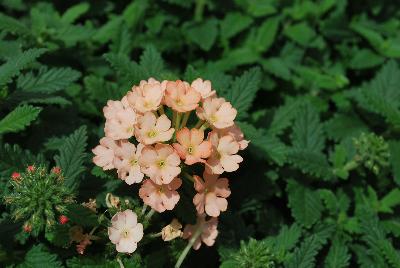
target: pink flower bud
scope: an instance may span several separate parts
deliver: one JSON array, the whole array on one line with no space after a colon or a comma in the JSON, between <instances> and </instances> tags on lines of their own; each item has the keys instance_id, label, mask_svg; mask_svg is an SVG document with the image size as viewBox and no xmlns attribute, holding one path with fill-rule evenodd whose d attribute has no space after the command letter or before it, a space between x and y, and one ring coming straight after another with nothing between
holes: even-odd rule
<instances>
[{"instance_id":1,"label":"pink flower bud","mask_svg":"<svg viewBox=\"0 0 400 268\"><path fill-rule=\"evenodd\" d=\"M66 224L69 220L69 218L68 217L64 215L60 215L59 218L59 223L62 225Z\"/></svg>"}]
</instances>

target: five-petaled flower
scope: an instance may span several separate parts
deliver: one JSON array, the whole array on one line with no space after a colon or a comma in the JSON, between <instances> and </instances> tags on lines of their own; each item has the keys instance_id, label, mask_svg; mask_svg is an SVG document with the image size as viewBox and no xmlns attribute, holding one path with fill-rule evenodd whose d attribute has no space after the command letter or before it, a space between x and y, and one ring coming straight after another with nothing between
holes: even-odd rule
<instances>
[{"instance_id":1,"label":"five-petaled flower","mask_svg":"<svg viewBox=\"0 0 400 268\"><path fill-rule=\"evenodd\" d=\"M135 108L139 113L144 113L154 111L158 109L163 98L164 94L164 89L162 84L158 81L151 77L148 81L142 80L138 86L134 86L131 91L127 93L127 99L131 106Z\"/></svg>"},{"instance_id":2,"label":"five-petaled flower","mask_svg":"<svg viewBox=\"0 0 400 268\"><path fill-rule=\"evenodd\" d=\"M229 182L227 178L218 178L218 175L210 174L204 172L203 176L204 180L196 175L193 176L194 180L194 186L197 193L193 198L193 202L196 207L198 213L201 214L205 213L210 216L217 217L220 215L220 212L226 211L228 204L226 198L230 196L231 192L229 188Z\"/></svg>"},{"instance_id":3,"label":"five-petaled flower","mask_svg":"<svg viewBox=\"0 0 400 268\"><path fill-rule=\"evenodd\" d=\"M195 241L193 245L193 249L198 250L200 247L202 242L208 246L212 246L215 242L216 237L218 236L218 232L217 228L218 224L218 219L214 217L207 221L206 221L204 213L203 215L198 215L196 224L194 225L189 224L185 226L183 234L183 239L190 239L192 236L197 235L197 239Z\"/></svg>"},{"instance_id":4,"label":"five-petaled flower","mask_svg":"<svg viewBox=\"0 0 400 268\"><path fill-rule=\"evenodd\" d=\"M195 90L186 82L180 81L182 80L178 80L174 82L169 80L166 84L165 99L165 104L170 107L174 110L178 112L187 112L196 109L201 98L200 93Z\"/></svg>"},{"instance_id":5,"label":"five-petaled flower","mask_svg":"<svg viewBox=\"0 0 400 268\"><path fill-rule=\"evenodd\" d=\"M176 136L179 143L174 143L173 146L181 158L185 160L185 164L190 165L200 162L205 162L204 158L205 159L210 156L211 152L211 145L210 141L204 141L204 131L200 130L194 128L190 130L185 127L177 132Z\"/></svg>"},{"instance_id":6,"label":"five-petaled flower","mask_svg":"<svg viewBox=\"0 0 400 268\"><path fill-rule=\"evenodd\" d=\"M118 157L116 160L115 165L117 168L118 177L125 181L128 185L132 185L134 183L140 183L143 179L144 175L141 171L141 167L139 165L139 159L141 155L141 152L144 146L140 142L137 146L127 141L121 143L121 146L117 148L115 153Z\"/></svg>"},{"instance_id":7,"label":"five-petaled flower","mask_svg":"<svg viewBox=\"0 0 400 268\"><path fill-rule=\"evenodd\" d=\"M129 209L118 213L113 216L111 220L112 226L108 228L108 232L109 238L112 243L116 245L116 251L123 253L132 253L136 250L138 242L142 239L143 235L143 225L137 222L137 215L133 211Z\"/></svg>"},{"instance_id":8,"label":"five-petaled flower","mask_svg":"<svg viewBox=\"0 0 400 268\"><path fill-rule=\"evenodd\" d=\"M105 170L109 170L115 168L115 163L117 159L115 153L118 147L118 142L108 137L104 137L100 139L100 145L96 146L92 151L95 155L93 158L93 162L98 166L102 167L104 171Z\"/></svg>"},{"instance_id":9,"label":"five-petaled flower","mask_svg":"<svg viewBox=\"0 0 400 268\"><path fill-rule=\"evenodd\" d=\"M210 97L204 100L202 107L198 107L196 111L197 114L200 119L205 120L213 127L218 129L230 127L234 124L234 120L237 114L236 109L232 107L232 105L223 98Z\"/></svg>"},{"instance_id":10,"label":"five-petaled flower","mask_svg":"<svg viewBox=\"0 0 400 268\"><path fill-rule=\"evenodd\" d=\"M171 128L171 122L165 114L164 114L157 118L152 112L146 112L143 116L139 117L138 122L136 129L136 134L137 140L146 145L154 144L154 143L167 141L171 139L174 132L174 128Z\"/></svg>"}]
</instances>

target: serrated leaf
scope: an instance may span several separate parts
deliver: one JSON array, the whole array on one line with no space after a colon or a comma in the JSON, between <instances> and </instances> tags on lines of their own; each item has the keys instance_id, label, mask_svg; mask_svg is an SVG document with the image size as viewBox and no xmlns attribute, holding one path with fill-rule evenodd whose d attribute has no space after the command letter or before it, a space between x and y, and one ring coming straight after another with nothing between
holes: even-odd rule
<instances>
[{"instance_id":1,"label":"serrated leaf","mask_svg":"<svg viewBox=\"0 0 400 268\"><path fill-rule=\"evenodd\" d=\"M25 91L37 92L48 93L52 93L64 89L69 86L72 82L76 81L80 76L80 72L74 70L70 68L53 68L49 69L45 68L41 68L36 76L31 72L20 76L17 81L17 87Z\"/></svg>"},{"instance_id":2,"label":"serrated leaf","mask_svg":"<svg viewBox=\"0 0 400 268\"><path fill-rule=\"evenodd\" d=\"M65 143L59 150L59 154L54 157L56 163L62 170L65 177L65 183L70 187L76 187L79 183L78 177L85 169L83 164L86 156L87 134L86 127L82 126L70 135L65 139Z\"/></svg>"},{"instance_id":3,"label":"serrated leaf","mask_svg":"<svg viewBox=\"0 0 400 268\"><path fill-rule=\"evenodd\" d=\"M318 193L313 191L294 181L290 180L288 183L287 187L289 206L291 209L292 215L296 220L296 222L302 225L307 228L311 227L315 223L320 219L321 215L322 208L322 204L320 199Z\"/></svg>"},{"instance_id":4,"label":"serrated leaf","mask_svg":"<svg viewBox=\"0 0 400 268\"><path fill-rule=\"evenodd\" d=\"M33 246L29 251L28 251L22 264L18 265L19 268L58 268L63 267L62 263L58 260L57 255L49 253L47 249L41 244Z\"/></svg>"},{"instance_id":5,"label":"serrated leaf","mask_svg":"<svg viewBox=\"0 0 400 268\"><path fill-rule=\"evenodd\" d=\"M398 189L393 189L382 198L379 202L379 211L382 212L389 213L393 213L393 207L394 207L400 204L400 190Z\"/></svg>"},{"instance_id":6,"label":"serrated leaf","mask_svg":"<svg viewBox=\"0 0 400 268\"><path fill-rule=\"evenodd\" d=\"M338 239L335 239L332 244L325 260L325 267L330 268L344 268L349 266L350 255L348 251L348 247Z\"/></svg>"},{"instance_id":7,"label":"serrated leaf","mask_svg":"<svg viewBox=\"0 0 400 268\"><path fill-rule=\"evenodd\" d=\"M294 118L298 115L299 111L299 109L304 102L305 101L301 98L291 98L286 101L284 105L280 106L275 112L273 117L272 122L268 130L268 133L274 135L278 135L289 126L290 126Z\"/></svg>"},{"instance_id":8,"label":"serrated leaf","mask_svg":"<svg viewBox=\"0 0 400 268\"><path fill-rule=\"evenodd\" d=\"M316 178L321 178L325 180L328 180L332 178L332 169L328 162L325 154L311 151L307 150L289 150L287 154L288 160L296 167L303 171L302 172L318 177Z\"/></svg>"},{"instance_id":9,"label":"serrated leaf","mask_svg":"<svg viewBox=\"0 0 400 268\"><path fill-rule=\"evenodd\" d=\"M143 52L140 58L140 65L143 71L144 76L143 78L145 79L150 77L159 78L164 69L164 63L160 53L158 52L154 46L147 46Z\"/></svg>"},{"instance_id":10,"label":"serrated leaf","mask_svg":"<svg viewBox=\"0 0 400 268\"><path fill-rule=\"evenodd\" d=\"M17 132L23 130L35 120L38 116L42 109L38 107L36 107L29 105L24 105L16 108L4 117L0 122L0 134L12 132Z\"/></svg>"},{"instance_id":11,"label":"serrated leaf","mask_svg":"<svg viewBox=\"0 0 400 268\"><path fill-rule=\"evenodd\" d=\"M237 12L230 12L232 13L228 13L220 23L220 27L221 29L220 33L221 35L221 39L225 39L227 40L233 37L248 27L253 21L254 20L250 17Z\"/></svg>"},{"instance_id":12,"label":"serrated leaf","mask_svg":"<svg viewBox=\"0 0 400 268\"><path fill-rule=\"evenodd\" d=\"M321 247L321 242L317 235L311 235L305 239L299 248L297 248L291 258L286 262L285 267L288 268L310 268L315 267L315 259L317 254Z\"/></svg>"},{"instance_id":13,"label":"serrated leaf","mask_svg":"<svg viewBox=\"0 0 400 268\"><path fill-rule=\"evenodd\" d=\"M61 19L62 22L72 24L70 23L74 23L77 19L88 11L90 7L89 3L85 2L84 2L72 6L67 9L62 16Z\"/></svg>"},{"instance_id":14,"label":"serrated leaf","mask_svg":"<svg viewBox=\"0 0 400 268\"><path fill-rule=\"evenodd\" d=\"M233 106L237 109L237 120L244 118L249 110L258 90L259 90L259 85L261 81L261 71L259 67L255 67L245 72L239 77L236 78L233 82L230 89L227 93L226 97L227 101L230 101Z\"/></svg>"},{"instance_id":15,"label":"serrated leaf","mask_svg":"<svg viewBox=\"0 0 400 268\"><path fill-rule=\"evenodd\" d=\"M24 69L29 64L36 60L40 56L47 51L47 50L43 48L39 49L30 49L23 52L23 53L9 59L7 62L0 66L0 86L2 86L10 82L13 77L18 75L22 69Z\"/></svg>"},{"instance_id":16,"label":"serrated leaf","mask_svg":"<svg viewBox=\"0 0 400 268\"><path fill-rule=\"evenodd\" d=\"M4 31L13 33L14 34L29 35L30 33L30 31L27 26L20 21L14 18L8 16L4 14L0 13L0 29Z\"/></svg>"},{"instance_id":17,"label":"serrated leaf","mask_svg":"<svg viewBox=\"0 0 400 268\"><path fill-rule=\"evenodd\" d=\"M398 186L400 186L400 164L399 166L400 160L400 141L391 141L389 142L390 158L390 162L392 167L393 173L393 177Z\"/></svg>"},{"instance_id":18,"label":"serrated leaf","mask_svg":"<svg viewBox=\"0 0 400 268\"><path fill-rule=\"evenodd\" d=\"M186 33L186 37L192 42L199 46L202 50L209 51L214 44L215 43L218 32L218 21L215 19L208 19L203 22L199 24L188 25L184 30Z\"/></svg>"},{"instance_id":19,"label":"serrated leaf","mask_svg":"<svg viewBox=\"0 0 400 268\"><path fill-rule=\"evenodd\" d=\"M288 227L286 226L282 227L278 235L274 238L275 243L275 247L276 247L281 250L288 251L295 247L296 243L299 241L302 231L300 227L295 223Z\"/></svg>"}]
</instances>

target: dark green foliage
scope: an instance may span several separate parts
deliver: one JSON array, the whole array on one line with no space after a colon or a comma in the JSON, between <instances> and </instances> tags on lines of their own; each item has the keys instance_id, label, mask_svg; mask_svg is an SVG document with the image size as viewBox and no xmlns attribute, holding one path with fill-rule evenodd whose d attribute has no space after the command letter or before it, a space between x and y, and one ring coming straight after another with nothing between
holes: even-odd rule
<instances>
[{"instance_id":1,"label":"dark green foliage","mask_svg":"<svg viewBox=\"0 0 400 268\"><path fill-rule=\"evenodd\" d=\"M400 259L400 189L400 10L397 1L306 0L302 1L256 0L215 1L207 0L163 0L88 1L2 0L0 6L0 198L10 203L0 205L0 267L120 267L119 259L125 267L171 267L184 247L184 239L165 243L158 238L141 240L134 255L116 254L107 237L108 218L117 210L106 208L105 195L110 192L119 197L123 206L129 206L139 213L141 209L137 185L128 187L112 173L93 166L91 150L103 135L104 121L102 110L108 100L119 100L133 85L149 78L192 81L199 77L210 80L214 89L238 110L237 121L250 145L240 153L244 160L237 172L226 174L232 193L228 200L228 211L219 218L219 235L214 248L202 246L200 250L191 252L183 264L189 267L330 267L399 267ZM150 224L146 221L146 234L157 233L175 217L184 223L194 221L193 192L180 193L182 197L175 211L153 216ZM95 229L96 238L82 256L77 253L68 231L75 225L81 226L86 234ZM97 201L97 213L81 204L90 199ZM62 212L70 219L66 226L55 223ZM32 224L34 237L21 231L26 222ZM58 165L63 172L62 180L48 169ZM11 180L13 171L22 174L21 182ZM26 168L30 165L36 166L37 173L27 174ZM74 195L77 202L69 205Z\"/></svg>"}]
</instances>

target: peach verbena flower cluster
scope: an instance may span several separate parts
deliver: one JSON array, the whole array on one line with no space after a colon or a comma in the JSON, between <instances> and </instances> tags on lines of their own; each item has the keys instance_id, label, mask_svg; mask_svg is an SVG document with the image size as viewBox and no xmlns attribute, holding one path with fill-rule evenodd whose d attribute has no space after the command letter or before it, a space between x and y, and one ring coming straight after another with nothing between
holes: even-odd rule
<instances>
[{"instance_id":1,"label":"peach verbena flower cluster","mask_svg":"<svg viewBox=\"0 0 400 268\"><path fill-rule=\"evenodd\" d=\"M211 247L217 235L217 217L227 209L228 203L226 199L231 193L228 179L219 177L222 173L236 171L243 160L237 153L246 148L248 143L240 129L234 122L237 112L224 98L219 98L208 80L197 79L190 84L184 81L158 81L152 78L147 81L142 81L130 91L119 101L109 101L103 110L106 119L104 131L106 135L100 141L100 145L93 149L95 164L106 170L116 169L119 178L128 184L141 183L139 194L144 203L159 213L174 209L180 198L178 191L182 184L182 177L191 180L197 193L192 199L199 216L198 225L204 229L204 234L198 238ZM117 214L113 220L117 227L110 227L110 238L120 252L132 252L136 247L140 235L128 235L128 231L136 226L136 219L129 214L122 216ZM190 175L194 164L203 166L204 174ZM184 238L190 238L194 226L189 225L185 227ZM199 239L193 246L197 249L201 243ZM131 238L131 244L127 245L126 238ZM206 216L213 217L206 222ZM122 230L120 235L117 230Z\"/></svg>"}]
</instances>

